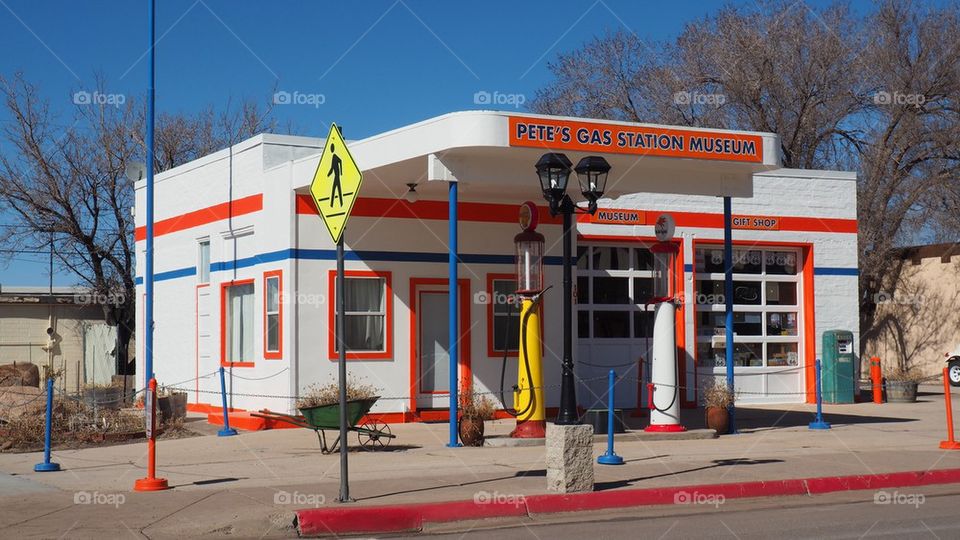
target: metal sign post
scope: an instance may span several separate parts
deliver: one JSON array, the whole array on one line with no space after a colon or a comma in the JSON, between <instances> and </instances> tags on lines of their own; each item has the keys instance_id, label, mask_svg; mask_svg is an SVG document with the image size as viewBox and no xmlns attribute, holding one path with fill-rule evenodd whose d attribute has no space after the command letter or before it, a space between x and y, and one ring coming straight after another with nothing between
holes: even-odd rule
<instances>
[{"instance_id":1,"label":"metal sign post","mask_svg":"<svg viewBox=\"0 0 960 540\"><path fill-rule=\"evenodd\" d=\"M344 338L345 323L344 262L344 242L342 235L337 243L337 265L336 288L337 313L335 325L336 329L335 336L338 347L339 389L339 399L340 403L339 416L340 460L340 481L339 502L352 502L349 493L348 470L347 417L347 396L346 381L347 377L346 362L346 346Z\"/></svg>"},{"instance_id":2,"label":"metal sign post","mask_svg":"<svg viewBox=\"0 0 960 540\"><path fill-rule=\"evenodd\" d=\"M338 351L339 397L340 489L338 502L352 502L349 493L348 473L347 416L347 383L345 325L345 313L346 309L345 294L344 245L343 233L362 182L362 174L349 152L340 129L336 124L332 124L310 188L311 195L332 239L336 245L337 269L335 289L336 304L335 330L333 335Z\"/></svg>"}]
</instances>

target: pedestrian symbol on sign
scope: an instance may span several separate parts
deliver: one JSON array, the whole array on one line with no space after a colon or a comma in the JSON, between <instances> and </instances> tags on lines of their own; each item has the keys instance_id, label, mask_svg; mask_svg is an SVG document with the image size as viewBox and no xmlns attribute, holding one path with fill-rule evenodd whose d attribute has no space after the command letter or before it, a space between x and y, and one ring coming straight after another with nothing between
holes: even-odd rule
<instances>
[{"instance_id":1,"label":"pedestrian symbol on sign","mask_svg":"<svg viewBox=\"0 0 960 540\"><path fill-rule=\"evenodd\" d=\"M339 198L339 206L343 206L343 197L340 177L342 173L342 160L335 154L335 144L331 143L330 146L330 152L332 153L331 166L327 176L333 175L333 184L330 196L330 205L332 208L333 204L334 194L337 194Z\"/></svg>"},{"instance_id":2,"label":"pedestrian symbol on sign","mask_svg":"<svg viewBox=\"0 0 960 540\"><path fill-rule=\"evenodd\" d=\"M332 125L310 187L310 192L317 208L334 242L338 243L351 212L362 181L362 174L352 157L337 126Z\"/></svg>"}]
</instances>

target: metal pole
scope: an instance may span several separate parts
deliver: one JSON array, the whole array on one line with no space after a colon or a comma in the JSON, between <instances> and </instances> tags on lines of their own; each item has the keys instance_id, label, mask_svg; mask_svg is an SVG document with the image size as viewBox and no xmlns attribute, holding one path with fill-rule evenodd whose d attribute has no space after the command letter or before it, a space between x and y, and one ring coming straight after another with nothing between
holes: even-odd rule
<instances>
[{"instance_id":1,"label":"metal pole","mask_svg":"<svg viewBox=\"0 0 960 540\"><path fill-rule=\"evenodd\" d=\"M225 371L222 365L219 369L221 392L222 409L224 428L218 431L217 435L222 437L229 436L237 435L237 431L229 426L229 421L225 383Z\"/></svg>"},{"instance_id":2,"label":"metal pole","mask_svg":"<svg viewBox=\"0 0 960 540\"><path fill-rule=\"evenodd\" d=\"M563 259L563 349L561 391L559 412L554 424L561 425L572 425L580 423L577 408L575 381L573 372L572 341L572 253L571 255L573 203L566 194L560 204L560 210L563 215L562 249Z\"/></svg>"},{"instance_id":3,"label":"metal pole","mask_svg":"<svg viewBox=\"0 0 960 540\"><path fill-rule=\"evenodd\" d=\"M809 429L815 429L822 430L831 428L830 424L823 420L822 411L822 383L821 379L822 375L822 368L820 359L815 359L815 379L816 402L817 410L815 420L809 424Z\"/></svg>"},{"instance_id":4,"label":"metal pole","mask_svg":"<svg viewBox=\"0 0 960 540\"><path fill-rule=\"evenodd\" d=\"M458 351L459 334L458 329L458 234L458 182L449 182L448 203L448 241L449 245L448 266L448 276L449 364L449 447L460 447L458 440Z\"/></svg>"},{"instance_id":5,"label":"metal pole","mask_svg":"<svg viewBox=\"0 0 960 540\"><path fill-rule=\"evenodd\" d=\"M153 367L154 276L154 261L153 257L154 237L154 130L155 103L155 0L150 0L149 7L149 45L147 102L146 165L146 234L144 282L145 286L145 301L144 312L145 316L144 331L144 381L145 387L154 376Z\"/></svg>"},{"instance_id":6,"label":"metal pole","mask_svg":"<svg viewBox=\"0 0 960 540\"><path fill-rule=\"evenodd\" d=\"M615 380L616 378L615 371L611 369L608 376L608 407L607 430L607 448L606 453L598 458L598 463L609 465L622 465L624 462L622 458L614 453L614 438L615 424L614 420L615 404Z\"/></svg>"},{"instance_id":7,"label":"metal pole","mask_svg":"<svg viewBox=\"0 0 960 540\"><path fill-rule=\"evenodd\" d=\"M46 407L44 437L44 459L43 463L36 464L34 468L35 472L51 472L60 470L60 464L51 462L51 453L52 413L54 382L52 377L48 377L46 383Z\"/></svg>"},{"instance_id":8,"label":"metal pole","mask_svg":"<svg viewBox=\"0 0 960 540\"><path fill-rule=\"evenodd\" d=\"M348 471L347 415L347 401L346 380L347 376L346 361L346 344L344 339L345 329L345 293L344 244L343 231L337 244L337 268L336 291L337 312L336 317L336 340L338 347L339 388L339 399L340 403L339 418L340 466L340 490L338 502L352 502L349 492Z\"/></svg>"},{"instance_id":9,"label":"metal pole","mask_svg":"<svg viewBox=\"0 0 960 540\"><path fill-rule=\"evenodd\" d=\"M731 197L725 196L723 200L724 242L724 259L725 263L724 274L725 329L725 361L727 384L731 392L735 390L734 371L734 342L733 287L733 277L732 218L732 206ZM731 403L729 410L729 429L728 433L732 434L736 433L735 420L735 404Z\"/></svg>"}]
</instances>

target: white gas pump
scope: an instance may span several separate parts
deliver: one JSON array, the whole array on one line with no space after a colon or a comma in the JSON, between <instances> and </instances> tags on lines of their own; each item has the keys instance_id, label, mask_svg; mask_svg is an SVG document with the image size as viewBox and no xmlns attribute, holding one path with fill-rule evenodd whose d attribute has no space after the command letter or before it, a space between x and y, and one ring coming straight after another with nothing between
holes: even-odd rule
<instances>
[{"instance_id":1,"label":"white gas pump","mask_svg":"<svg viewBox=\"0 0 960 540\"><path fill-rule=\"evenodd\" d=\"M659 216L655 225L655 232L659 242L651 247L653 258L653 297L650 302L655 304L650 384L648 384L648 401L650 409L650 425L644 430L650 432L678 432L685 431L679 420L680 398L681 391L678 381L676 349L676 287L674 270L679 247L671 242L675 229L675 224L671 215L665 214Z\"/></svg>"}]
</instances>

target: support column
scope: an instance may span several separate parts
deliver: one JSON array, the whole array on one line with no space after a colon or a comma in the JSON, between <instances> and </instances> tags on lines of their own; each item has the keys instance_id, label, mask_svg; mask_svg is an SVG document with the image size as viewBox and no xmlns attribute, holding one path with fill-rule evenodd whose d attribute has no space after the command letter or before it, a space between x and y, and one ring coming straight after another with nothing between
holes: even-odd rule
<instances>
[{"instance_id":1,"label":"support column","mask_svg":"<svg viewBox=\"0 0 960 540\"><path fill-rule=\"evenodd\" d=\"M458 324L458 214L457 210L458 198L458 185L455 180L448 183L449 188L448 197L448 265L449 357L450 366L449 371L449 447L455 447L460 446L458 439L458 396L459 364L458 343L459 339Z\"/></svg>"},{"instance_id":2,"label":"support column","mask_svg":"<svg viewBox=\"0 0 960 540\"><path fill-rule=\"evenodd\" d=\"M154 276L154 145L155 87L155 2L151 0L149 10L149 31L150 45L148 61L147 115L146 152L146 211L145 268L144 274L145 294L144 319L144 389L154 376L153 366Z\"/></svg>"},{"instance_id":3,"label":"support column","mask_svg":"<svg viewBox=\"0 0 960 540\"><path fill-rule=\"evenodd\" d=\"M724 288L725 314L725 359L727 384L732 392L734 389L734 332L733 325L734 321L733 310L733 282L732 278L733 270L732 225L731 197L726 195L723 199L724 239L724 259L725 263ZM735 404L731 404L729 410L729 434L736 433L735 422Z\"/></svg>"}]
</instances>

